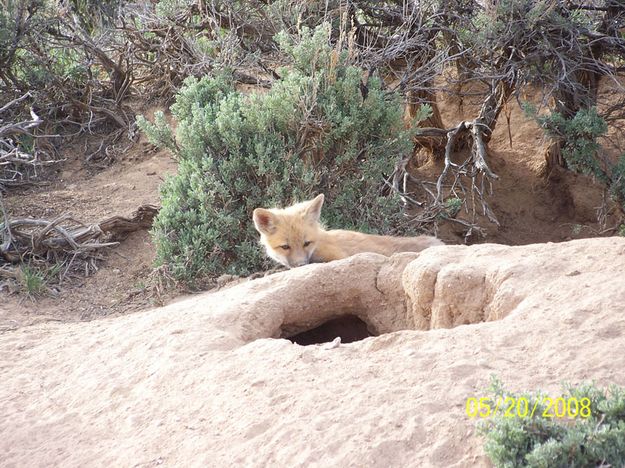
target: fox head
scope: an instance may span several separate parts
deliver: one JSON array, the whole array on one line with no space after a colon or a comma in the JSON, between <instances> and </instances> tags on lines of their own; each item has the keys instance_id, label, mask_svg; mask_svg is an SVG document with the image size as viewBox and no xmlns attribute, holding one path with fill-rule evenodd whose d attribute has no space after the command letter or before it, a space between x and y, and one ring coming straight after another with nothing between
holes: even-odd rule
<instances>
[{"instance_id":1,"label":"fox head","mask_svg":"<svg viewBox=\"0 0 625 468\"><path fill-rule=\"evenodd\" d=\"M261 237L260 241L265 246L268 256L280 263L290 268L301 266L309 263L317 245L318 232L322 229L319 222L320 214L325 195L321 194L315 198L283 209L270 209L258 208L254 210L253 215L254 224Z\"/></svg>"}]
</instances>

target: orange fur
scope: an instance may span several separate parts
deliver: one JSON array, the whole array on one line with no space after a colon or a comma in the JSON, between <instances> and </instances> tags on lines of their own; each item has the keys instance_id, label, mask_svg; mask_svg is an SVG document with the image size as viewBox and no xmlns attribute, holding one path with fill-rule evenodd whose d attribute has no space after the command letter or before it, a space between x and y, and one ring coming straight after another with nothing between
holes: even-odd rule
<instances>
[{"instance_id":1,"label":"orange fur","mask_svg":"<svg viewBox=\"0 0 625 468\"><path fill-rule=\"evenodd\" d=\"M443 242L432 236L399 237L371 235L353 231L341 230L325 230L319 221L324 195L320 194L312 200L304 202L282 209L270 209L258 208L254 210L253 217L255 227L261 236L260 241L269 256L278 262L291 268L311 263L326 262L345 258L358 253L373 252L389 256L397 252L417 252L432 246L443 245Z\"/></svg>"}]
</instances>

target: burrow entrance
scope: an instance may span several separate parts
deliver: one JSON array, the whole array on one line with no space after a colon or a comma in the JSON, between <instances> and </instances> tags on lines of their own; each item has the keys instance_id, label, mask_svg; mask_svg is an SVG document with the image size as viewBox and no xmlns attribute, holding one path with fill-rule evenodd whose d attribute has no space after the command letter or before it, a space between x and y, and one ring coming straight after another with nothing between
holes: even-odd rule
<instances>
[{"instance_id":1,"label":"burrow entrance","mask_svg":"<svg viewBox=\"0 0 625 468\"><path fill-rule=\"evenodd\" d=\"M355 315L347 314L327 321L312 329L288 336L282 337L302 346L331 342L337 337L341 337L341 343L348 343L358 341L375 335L368 330L367 324Z\"/></svg>"}]
</instances>

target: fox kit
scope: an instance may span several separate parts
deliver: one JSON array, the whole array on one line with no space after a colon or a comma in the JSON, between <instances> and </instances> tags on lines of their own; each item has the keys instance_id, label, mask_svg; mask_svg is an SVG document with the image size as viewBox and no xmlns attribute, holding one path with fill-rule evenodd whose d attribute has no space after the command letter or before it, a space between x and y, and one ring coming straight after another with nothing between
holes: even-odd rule
<instances>
[{"instance_id":1,"label":"fox kit","mask_svg":"<svg viewBox=\"0 0 625 468\"><path fill-rule=\"evenodd\" d=\"M311 263L327 262L345 258L358 253L371 252L389 256L397 252L417 252L432 246L443 245L441 241L432 236L398 237L372 235L346 230L325 230L319 221L321 209L324 201L324 195L320 194L316 198L282 209L270 209L256 208L253 213L254 224L261 236L260 240L266 249L268 256L287 267L292 268Z\"/></svg>"}]
</instances>

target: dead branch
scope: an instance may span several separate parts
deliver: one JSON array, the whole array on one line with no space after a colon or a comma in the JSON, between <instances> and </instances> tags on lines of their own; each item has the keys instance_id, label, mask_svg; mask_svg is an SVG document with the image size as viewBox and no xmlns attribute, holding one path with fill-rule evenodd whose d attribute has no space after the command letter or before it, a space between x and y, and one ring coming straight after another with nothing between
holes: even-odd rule
<instances>
[{"instance_id":1,"label":"dead branch","mask_svg":"<svg viewBox=\"0 0 625 468\"><path fill-rule=\"evenodd\" d=\"M36 144L33 145L33 152L23 151L19 141L19 135L25 135L32 138L35 143L39 137L32 131L44 122L30 107L31 119L0 126L0 191L5 191L5 187L31 183L31 176L36 176L39 168L55 164L61 161L57 159L49 159L46 153L39 150ZM29 97L31 93L27 93L19 98L13 100L2 108L6 111L10 106L20 102ZM46 135L52 137L57 135Z\"/></svg>"},{"instance_id":2,"label":"dead branch","mask_svg":"<svg viewBox=\"0 0 625 468\"><path fill-rule=\"evenodd\" d=\"M0 223L0 231L11 232L10 248L0 251L0 255L7 261L15 263L28 256L36 256L49 258L51 253L56 254L80 253L88 256L90 250L116 245L116 243L106 243L92 242L102 237L103 233L97 226L91 226L87 228L65 227L59 224L69 222L69 217L63 216L52 221L40 219L14 219ZM87 242L91 242L91 247L84 247Z\"/></svg>"},{"instance_id":3,"label":"dead branch","mask_svg":"<svg viewBox=\"0 0 625 468\"><path fill-rule=\"evenodd\" d=\"M478 223L478 211L492 223L500 225L486 199L491 190L486 190L485 183L490 188L491 181L499 179L497 175L491 170L487 163L487 153L484 135L490 135L490 129L478 119L471 121L464 121L453 128L445 130L446 140L443 169L435 184L434 190L429 189L426 182L411 175L406 168L409 159L404 159L397 164L391 179L393 183L387 183L401 198L405 206L419 213L410 219L419 227L424 228L433 225L435 231L439 222L447 221L459 224L466 228L465 238L470 237L474 231L483 236L487 233ZM461 164L453 161L459 141L471 140L469 155ZM417 186L426 197L427 202L417 201L416 196L411 194L407 181ZM468 221L456 217L462 206L469 217ZM437 136L441 135L441 129L425 129L423 130ZM456 200L450 204L450 200Z\"/></svg>"},{"instance_id":4,"label":"dead branch","mask_svg":"<svg viewBox=\"0 0 625 468\"><path fill-rule=\"evenodd\" d=\"M135 231L148 229L152 226L153 220L158 212L159 208L153 205L142 205L136 210L130 218L119 216L113 216L99 223L98 226L102 232L107 233L111 239L120 240L124 238L130 233Z\"/></svg>"},{"instance_id":5,"label":"dead branch","mask_svg":"<svg viewBox=\"0 0 625 468\"><path fill-rule=\"evenodd\" d=\"M87 274L97 268L95 261L98 257L98 253L104 249L115 246L130 232L149 228L159 208L151 205L141 205L130 218L118 216L108 218L97 224L85 225L74 220L67 213L52 220L23 218L10 219L0 198L0 206L3 219L0 225L0 263L12 265L36 260L66 265L64 276L72 266L80 270L84 269Z\"/></svg>"},{"instance_id":6,"label":"dead branch","mask_svg":"<svg viewBox=\"0 0 625 468\"><path fill-rule=\"evenodd\" d=\"M5 138L10 135L23 134L29 134L28 130L41 124L42 122L41 118L35 114L31 107L30 111L32 119L25 121L13 124L8 124L0 127L0 139Z\"/></svg>"},{"instance_id":7,"label":"dead branch","mask_svg":"<svg viewBox=\"0 0 625 468\"><path fill-rule=\"evenodd\" d=\"M27 98L32 96L33 95L29 92L24 93L21 97L14 99L10 101L0 108L0 115L12 106L22 101Z\"/></svg>"},{"instance_id":8,"label":"dead branch","mask_svg":"<svg viewBox=\"0 0 625 468\"><path fill-rule=\"evenodd\" d=\"M5 241L3 245L10 243L18 243L22 247L12 249L20 251L20 258L26 253L40 255L45 251L54 250L72 252L101 248L119 244L116 242L99 242L102 238L119 239L131 232L150 228L154 217L158 211L158 207L151 205L143 205L129 218L118 216L110 217L98 224L86 226L80 225L76 227L77 222L68 215L63 215L53 220L33 219L14 219L0 223L0 232L4 231ZM16 258L7 247L1 250L0 254ZM70 224L70 227L60 226Z\"/></svg>"}]
</instances>

